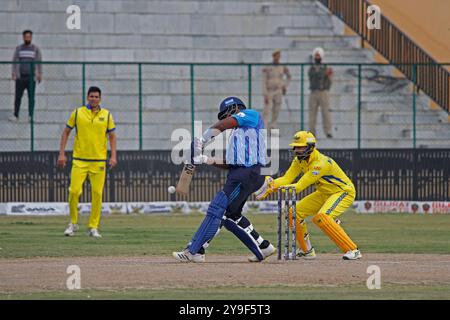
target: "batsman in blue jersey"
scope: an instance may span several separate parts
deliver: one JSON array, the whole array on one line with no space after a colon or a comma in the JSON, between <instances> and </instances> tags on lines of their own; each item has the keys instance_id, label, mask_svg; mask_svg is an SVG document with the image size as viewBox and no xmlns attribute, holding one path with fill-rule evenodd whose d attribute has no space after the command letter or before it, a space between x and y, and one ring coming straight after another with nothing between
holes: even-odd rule
<instances>
[{"instance_id":1,"label":"batsman in blue jersey","mask_svg":"<svg viewBox=\"0 0 450 320\"><path fill-rule=\"evenodd\" d=\"M229 170L225 184L222 190L218 192L210 203L205 217L191 241L183 251L172 253L177 260L184 262L205 262L205 250L211 241L218 233L223 226L234 234L253 254L248 260L252 262L258 262L275 253L276 249L268 240L264 240L254 228L250 221L242 215L242 209L249 196L263 186L266 178L260 174L261 168L266 165L266 136L264 132L264 120L256 110L247 109L244 103L239 98L233 97L228 97L220 105L218 116L219 121L203 133L202 139L194 139L191 149L193 154L192 159L195 164L212 164ZM218 164L213 160L202 154L204 146L210 142L215 136L228 129L232 130L226 150L225 164Z\"/></svg>"}]
</instances>

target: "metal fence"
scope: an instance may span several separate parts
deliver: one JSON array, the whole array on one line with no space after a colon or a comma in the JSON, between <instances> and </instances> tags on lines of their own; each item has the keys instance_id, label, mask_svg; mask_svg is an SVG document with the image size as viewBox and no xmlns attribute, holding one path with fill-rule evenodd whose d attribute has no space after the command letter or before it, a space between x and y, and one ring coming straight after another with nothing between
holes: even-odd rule
<instances>
[{"instance_id":1,"label":"metal fence","mask_svg":"<svg viewBox=\"0 0 450 320\"><path fill-rule=\"evenodd\" d=\"M73 108L85 104L88 86L97 85L103 90L102 104L112 110L118 127L118 148L124 150L146 150L167 148L171 134L175 128L184 128L192 132L195 120L202 120L210 124L214 121L218 104L225 96L234 95L242 97L250 107L262 111L263 106L262 83L262 69L269 64L218 64L74 62L43 62L43 82L36 86L36 101L29 101L34 107L34 115L29 123L25 122L13 123L6 120L14 106L14 83L9 79L11 62L0 62L0 151L36 151L57 150L62 129ZM394 65L373 63L363 64L327 63L333 70L333 83L329 93L333 124L334 140L327 140L322 130L320 115L318 115L317 134L321 147L331 148L337 145L343 148L384 148L449 147L450 131L446 112L429 109L430 98L418 94L414 87L415 80L411 81L398 71L399 63ZM286 64L292 75L292 81L285 96L279 122L282 137L290 137L297 129L309 129L308 120L309 82L308 75L309 63L297 64ZM418 79L425 64L406 64ZM26 114L27 99L25 94L22 105L21 115ZM444 85L439 90L449 91Z\"/></svg>"},{"instance_id":2,"label":"metal fence","mask_svg":"<svg viewBox=\"0 0 450 320\"><path fill-rule=\"evenodd\" d=\"M354 183L357 191L357 199L370 200L449 201L450 197L450 149L350 149L346 150L320 150L325 154L332 157L343 169ZM190 193L187 198L168 193L166 188L177 183L182 167L172 164L170 151L123 151L118 153L119 166L107 173L104 197L104 201L118 202L135 201L173 201L177 200L208 201L221 189L225 180L227 171L214 168L207 165L198 167L192 182ZM70 166L63 170L56 169L57 152L0 152L0 202L67 202ZM289 167L291 159L287 150L281 150L280 155L280 169L278 174L282 174ZM81 201L90 201L90 185L85 183Z\"/></svg>"}]
</instances>

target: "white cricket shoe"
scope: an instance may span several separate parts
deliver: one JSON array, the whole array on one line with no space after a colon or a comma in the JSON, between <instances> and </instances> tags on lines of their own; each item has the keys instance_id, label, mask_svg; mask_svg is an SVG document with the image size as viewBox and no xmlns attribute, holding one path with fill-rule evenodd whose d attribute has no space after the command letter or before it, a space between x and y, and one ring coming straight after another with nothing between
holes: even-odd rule
<instances>
[{"instance_id":1,"label":"white cricket shoe","mask_svg":"<svg viewBox=\"0 0 450 320\"><path fill-rule=\"evenodd\" d=\"M343 259L346 260L356 260L362 258L362 255L359 249L354 249L356 250L350 250L343 255Z\"/></svg>"},{"instance_id":2,"label":"white cricket shoe","mask_svg":"<svg viewBox=\"0 0 450 320\"><path fill-rule=\"evenodd\" d=\"M19 118L13 115L11 116L7 119L11 122L18 122L19 120Z\"/></svg>"},{"instance_id":3,"label":"white cricket shoe","mask_svg":"<svg viewBox=\"0 0 450 320\"><path fill-rule=\"evenodd\" d=\"M69 223L69 224L65 231L64 230L64 235L67 236L74 236L76 231L78 231L79 228L77 224L75 224Z\"/></svg>"},{"instance_id":4,"label":"white cricket shoe","mask_svg":"<svg viewBox=\"0 0 450 320\"><path fill-rule=\"evenodd\" d=\"M309 251L305 252L301 251L303 250L298 250L297 252L297 256L306 260L314 260L316 257L316 255L314 247L312 247Z\"/></svg>"},{"instance_id":5,"label":"white cricket shoe","mask_svg":"<svg viewBox=\"0 0 450 320\"><path fill-rule=\"evenodd\" d=\"M174 252L172 253L173 257L179 261L184 262L191 262L200 263L205 262L205 255L203 254L198 253L194 254L190 253L188 249L185 249L185 250L178 252Z\"/></svg>"},{"instance_id":6,"label":"white cricket shoe","mask_svg":"<svg viewBox=\"0 0 450 320\"><path fill-rule=\"evenodd\" d=\"M296 256L300 258L302 258L306 260L312 260L316 258L316 256L314 248L310 248L312 249L305 253L299 248L297 248L296 252ZM290 252L289 255L289 259L292 260L292 252Z\"/></svg>"},{"instance_id":7,"label":"white cricket shoe","mask_svg":"<svg viewBox=\"0 0 450 320\"><path fill-rule=\"evenodd\" d=\"M264 249L261 249L262 255L263 255L263 259L264 260L275 253L277 250L272 244L268 244L270 245ZM262 260L260 260L254 255L248 258L249 263L250 262L258 262L262 261Z\"/></svg>"},{"instance_id":8,"label":"white cricket shoe","mask_svg":"<svg viewBox=\"0 0 450 320\"><path fill-rule=\"evenodd\" d=\"M99 233L97 229L93 228L91 228L88 233L89 236L91 237L98 238L102 238L101 234Z\"/></svg>"}]
</instances>

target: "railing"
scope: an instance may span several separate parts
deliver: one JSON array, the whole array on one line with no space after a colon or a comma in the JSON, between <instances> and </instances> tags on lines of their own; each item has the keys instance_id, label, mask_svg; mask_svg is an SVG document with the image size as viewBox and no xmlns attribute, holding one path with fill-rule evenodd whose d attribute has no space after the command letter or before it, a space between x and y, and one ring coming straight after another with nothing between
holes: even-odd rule
<instances>
[{"instance_id":1,"label":"railing","mask_svg":"<svg viewBox=\"0 0 450 320\"><path fill-rule=\"evenodd\" d=\"M335 15L339 18L351 28L389 61L393 64L411 81L416 84L418 90L422 90L440 106L449 113L450 111L450 73L447 69L437 62L418 45L387 18L381 14L380 29L369 29L366 23L367 17L367 8L372 4L365 0L318 0L325 6ZM412 64L421 64L416 67Z\"/></svg>"},{"instance_id":2,"label":"railing","mask_svg":"<svg viewBox=\"0 0 450 320\"><path fill-rule=\"evenodd\" d=\"M5 119L12 110L14 95L14 84L9 78L11 62L0 62L0 116L0 151L34 151L57 150L59 139L64 124L74 107L86 104L87 86L96 85L103 89L102 102L113 111L118 128L119 150L137 150L160 149L150 139L157 135L164 136L168 146L173 128L168 125L155 129L159 124L156 116L170 124L161 112L177 110L177 125L193 132L195 120L207 121L209 126L216 118L209 117L217 113L218 103L229 94L242 97L249 107L262 112L263 107L262 82L262 69L270 64L177 63L91 62L43 62L43 82L36 87L36 99L30 101L34 114L30 124L24 123L12 124ZM333 70L333 82L330 92L330 102L335 133L333 140L326 139L318 123L317 135L321 145L330 148L337 144L342 148L404 148L431 147L429 135L441 140L444 148L448 146L450 131L448 125L439 127L439 132L422 121L423 117L433 118L436 125L443 121L436 113L429 110L427 96L418 97L409 79L393 76L394 65L378 63L327 63ZM308 130L308 108L309 86L308 71L310 63L284 63L290 69L292 80L284 100L279 123L282 137L289 137L296 129ZM402 65L416 73L421 68L435 68L423 64L395 64L395 68ZM370 144L375 138L386 143ZM383 125L390 124L388 132ZM22 114L27 111L22 105Z\"/></svg>"},{"instance_id":3,"label":"railing","mask_svg":"<svg viewBox=\"0 0 450 320\"><path fill-rule=\"evenodd\" d=\"M450 149L380 149L350 149L348 150L319 150L323 153L333 158L347 174L354 184L357 191L357 199L363 200L434 201L450 201L450 167L447 162L450 157ZM166 192L169 185L176 185L182 168L171 163L171 152L163 150L153 151L123 151L118 153L118 166L112 170L108 170L103 200L110 202L173 201L177 200L208 201L223 187L227 171L214 168L210 166L200 166L194 175L188 198ZM56 168L57 152L0 152L0 202L67 202L69 181L70 165L63 170ZM292 159L288 150L281 150L279 155L280 161L279 175L286 171ZM80 201L87 202L90 198L90 186L86 182Z\"/></svg>"}]
</instances>

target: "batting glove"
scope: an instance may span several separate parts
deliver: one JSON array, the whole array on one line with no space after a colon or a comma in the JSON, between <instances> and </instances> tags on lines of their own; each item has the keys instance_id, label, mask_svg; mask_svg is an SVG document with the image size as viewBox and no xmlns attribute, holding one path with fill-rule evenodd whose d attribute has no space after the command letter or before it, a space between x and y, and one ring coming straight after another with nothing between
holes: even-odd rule
<instances>
[{"instance_id":1,"label":"batting glove","mask_svg":"<svg viewBox=\"0 0 450 320\"><path fill-rule=\"evenodd\" d=\"M214 163L214 159L207 157L209 156L203 155L202 154L195 157L193 157L193 163L197 165L200 164L212 164Z\"/></svg>"},{"instance_id":2,"label":"batting glove","mask_svg":"<svg viewBox=\"0 0 450 320\"><path fill-rule=\"evenodd\" d=\"M202 154L203 150L203 144L202 140L198 138L194 138L194 139L191 143L191 148L190 146L191 152L191 163L197 163L199 162L199 158Z\"/></svg>"},{"instance_id":3,"label":"batting glove","mask_svg":"<svg viewBox=\"0 0 450 320\"><path fill-rule=\"evenodd\" d=\"M197 152L202 153L203 149L203 139L201 138L195 137L193 143L194 141L194 151Z\"/></svg>"}]
</instances>

